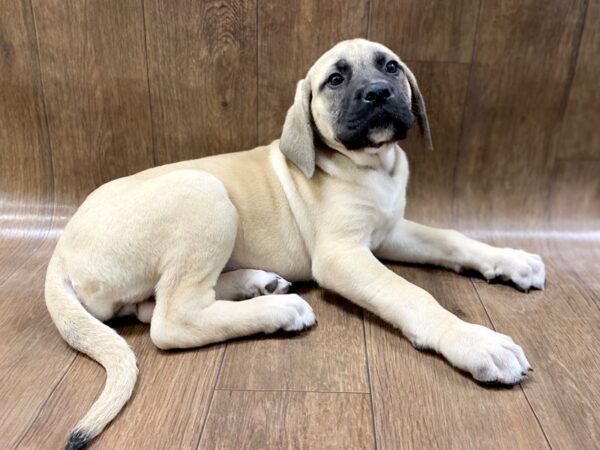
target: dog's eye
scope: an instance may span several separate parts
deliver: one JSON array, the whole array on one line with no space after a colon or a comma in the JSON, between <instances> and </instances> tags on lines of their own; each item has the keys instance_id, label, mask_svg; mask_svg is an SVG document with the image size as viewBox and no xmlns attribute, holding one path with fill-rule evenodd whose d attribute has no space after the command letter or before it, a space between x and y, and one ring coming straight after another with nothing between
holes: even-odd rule
<instances>
[{"instance_id":1,"label":"dog's eye","mask_svg":"<svg viewBox=\"0 0 600 450\"><path fill-rule=\"evenodd\" d=\"M330 75L327 82L328 82L329 85L333 86L337 86L341 84L344 80L344 77L338 73L333 73L335 74Z\"/></svg>"},{"instance_id":2,"label":"dog's eye","mask_svg":"<svg viewBox=\"0 0 600 450\"><path fill-rule=\"evenodd\" d=\"M398 63L397 62L392 60L387 63L385 67L387 72L391 74L396 74L400 68Z\"/></svg>"}]
</instances>

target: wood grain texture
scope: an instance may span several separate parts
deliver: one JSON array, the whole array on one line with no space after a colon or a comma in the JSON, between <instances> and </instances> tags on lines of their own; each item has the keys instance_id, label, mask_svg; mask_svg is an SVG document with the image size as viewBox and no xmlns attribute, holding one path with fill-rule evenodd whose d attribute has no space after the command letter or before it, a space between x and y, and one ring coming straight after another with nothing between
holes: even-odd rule
<instances>
[{"instance_id":1,"label":"wood grain texture","mask_svg":"<svg viewBox=\"0 0 600 450\"><path fill-rule=\"evenodd\" d=\"M560 280L578 288L579 290L583 291L585 296L593 301L600 307L600 243L598 240L588 239L574 240L570 239L563 239L559 240L553 240L549 249L546 254L552 255L552 263L555 272L560 272Z\"/></svg>"},{"instance_id":2,"label":"wood grain texture","mask_svg":"<svg viewBox=\"0 0 600 450\"><path fill-rule=\"evenodd\" d=\"M362 311L356 306L334 294L313 287L301 289L298 293L310 303L317 318L318 326L309 332L293 338L282 337L276 338L268 337L257 339L235 341L228 345L218 386L221 389L278 390L291 390L337 392L369 392L366 365L366 358L363 334Z\"/></svg>"},{"instance_id":3,"label":"wood grain texture","mask_svg":"<svg viewBox=\"0 0 600 450\"><path fill-rule=\"evenodd\" d=\"M434 0L402 0L396 1L372 0L370 19L369 38L383 43L396 51L399 56L405 60L459 62L470 62L472 57L480 0L462 0L449 2Z\"/></svg>"},{"instance_id":4,"label":"wood grain texture","mask_svg":"<svg viewBox=\"0 0 600 450\"><path fill-rule=\"evenodd\" d=\"M377 441L381 449L421 448L458 449L468 448L479 449L534 449L548 448L543 434L520 388L504 389L489 389L476 384L471 378L457 371L441 358L436 355L416 351L400 333L373 316L369 315L366 324L366 335ZM429 291L446 308L468 321L490 326L489 320L469 279L443 270L393 266L394 270L405 278Z\"/></svg>"},{"instance_id":5,"label":"wood grain texture","mask_svg":"<svg viewBox=\"0 0 600 450\"><path fill-rule=\"evenodd\" d=\"M410 219L436 226L449 226L457 222L453 215L453 189L461 127L461 119L467 93L469 66L465 64L458 64L419 62L407 63L417 78L428 108L435 152L430 152L425 149L419 131L413 129L407 141L400 144L407 152L410 168L410 177L406 215Z\"/></svg>"},{"instance_id":6,"label":"wood grain texture","mask_svg":"<svg viewBox=\"0 0 600 450\"><path fill-rule=\"evenodd\" d=\"M215 394L208 418L206 427L198 448L203 449L285 449L367 449L374 448L369 396L364 394L345 394L290 392L222 391L218 390ZM323 420L313 420L320 416Z\"/></svg>"},{"instance_id":7,"label":"wood grain texture","mask_svg":"<svg viewBox=\"0 0 600 450\"><path fill-rule=\"evenodd\" d=\"M325 2L316 0L309 0L300 2L288 2L284 9L277 2L259 2L258 7L259 34L258 39L258 134L260 143L266 143L279 138L287 109L291 106L297 81L305 77L307 71L320 55L341 40L358 37L366 37L368 26L368 0L334 0Z\"/></svg>"},{"instance_id":8,"label":"wood grain texture","mask_svg":"<svg viewBox=\"0 0 600 450\"><path fill-rule=\"evenodd\" d=\"M39 248L49 228L52 215L53 191L52 169L37 50L35 25L29 2L4 0L0 4L0 84L0 284L4 281L28 259Z\"/></svg>"},{"instance_id":9,"label":"wood grain texture","mask_svg":"<svg viewBox=\"0 0 600 450\"><path fill-rule=\"evenodd\" d=\"M552 224L555 229L578 230L587 231L597 229L600 224L600 159L591 161L572 159L565 160L560 159L555 162L554 174L551 185L549 209Z\"/></svg>"},{"instance_id":10,"label":"wood grain texture","mask_svg":"<svg viewBox=\"0 0 600 450\"><path fill-rule=\"evenodd\" d=\"M600 272L593 252L586 261L582 252L571 243L559 247L545 242L494 239L494 244L524 247L542 253L549 263L549 285L546 291L521 294L508 287L477 282L477 289L489 289L493 296L480 292L495 326L501 331L512 334L525 348L536 370L524 386L534 410L548 418L543 430L558 428L557 448L589 448L597 425L593 412L597 401L596 367L600 360L596 333L599 309L587 295L597 295L599 286L593 284ZM409 445L433 448L543 448L539 430L528 415L518 389L492 390L481 388L437 357L415 351L398 333L376 319L367 320L367 340L376 423L380 448L402 448ZM19 448L40 448L41 443L59 447L69 428L97 395L103 383L103 370L95 363L80 356L51 396L52 388L61 380L52 374L68 369L73 353L61 340L47 316L40 297L43 273L30 269L14 276L14 285L5 284L0 294L11 303L2 304L2 328L13 340L3 339L2 361L15 364L13 370L2 367L4 396L6 406L2 445L11 447L28 428ZM146 325L118 327L133 346L140 360L141 378L132 402L96 445L100 448L118 448L133 442L139 445L169 444L175 440L186 449L199 433L208 393L214 384L215 357L206 357L205 350L168 354L156 351L149 342ZM488 324L487 318L475 299L468 279L442 270L394 267L397 272L433 293L446 307L467 320ZM225 400L228 420L244 422L248 414L277 414L282 408L270 403L261 410L253 396L246 407ZM208 425L200 448L234 448L238 443L238 434L210 434ZM334 412L323 413L322 406L301 407L302 416L312 417L312 426L322 426L319 417L338 417ZM37 313L25 313L18 305L37 296ZM282 365L269 374L271 378L286 377L289 366ZM279 428L271 426L269 433L276 433L275 440L292 439ZM239 368L251 378L256 368L251 365ZM578 279L578 261L590 271ZM298 346L294 351L315 354L310 346ZM168 426L180 430L184 437L165 432ZM294 346L298 337L280 341ZM347 404L348 414L357 412L355 407ZM336 325L321 322L318 329ZM356 426L362 426L367 422L357 419ZM323 375L307 373L307 379ZM48 346L49 341L56 343L56 350ZM47 259L47 254L39 256L42 263ZM341 351L343 341L334 347ZM218 431L223 416L219 413Z\"/></svg>"},{"instance_id":11,"label":"wood grain texture","mask_svg":"<svg viewBox=\"0 0 600 450\"><path fill-rule=\"evenodd\" d=\"M0 422L0 448L14 448L35 418L38 412L64 374L75 357L73 353L60 337L47 312L43 298L44 277L48 259L54 246L55 241L45 241L33 257L15 271L0 288L0 371L2 378L0 385L0 415L4 418Z\"/></svg>"},{"instance_id":12,"label":"wood grain texture","mask_svg":"<svg viewBox=\"0 0 600 450\"><path fill-rule=\"evenodd\" d=\"M530 293L524 300L522 295L508 287L475 283L478 293L495 326L507 333L522 344L535 371L531 379L523 384L524 391L541 424L553 448L594 449L600 440L600 418L597 413L600 408L600 339L597 332L600 328L600 307L577 283L573 284L561 274L566 263L553 256L547 255L547 285L545 291ZM600 269L596 262L596 273L595 280L600 274ZM587 264L595 264L590 258Z\"/></svg>"},{"instance_id":13,"label":"wood grain texture","mask_svg":"<svg viewBox=\"0 0 600 450\"><path fill-rule=\"evenodd\" d=\"M139 171L153 164L142 14L140 3L131 1L117 2L87 2L52 0L33 2L40 46L40 59L52 149L56 193L59 204L77 204L96 187L112 179Z\"/></svg>"},{"instance_id":14,"label":"wood grain texture","mask_svg":"<svg viewBox=\"0 0 600 450\"><path fill-rule=\"evenodd\" d=\"M214 346L191 352L161 352L150 341L148 326L141 324L118 326L118 331L124 336L137 355L140 374L134 395L121 414L89 448L113 448L136 447L192 449L196 448L208 409L224 347ZM20 444L20 448L61 448L73 426L83 415L101 391L105 376L102 367L80 354L75 362L50 396Z\"/></svg>"},{"instance_id":15,"label":"wood grain texture","mask_svg":"<svg viewBox=\"0 0 600 450\"><path fill-rule=\"evenodd\" d=\"M560 146L555 154L559 158L589 158L600 159L600 130L598 126L600 122L600 90L599 86L600 74L600 61L598 57L600 53L600 3L596 0L590 0L588 5L581 43L577 56L573 82L562 125L562 135L560 139Z\"/></svg>"},{"instance_id":16,"label":"wood grain texture","mask_svg":"<svg viewBox=\"0 0 600 450\"><path fill-rule=\"evenodd\" d=\"M552 167L552 149L561 115L561 106L568 91L569 69L581 29L585 3L578 0L551 0L540 7L539 1L483 2L481 11L468 100L465 107L464 135L461 142L456 182L457 212L461 224L472 226L482 224L500 229L518 223L519 228L546 227L544 210L548 183L548 168Z\"/></svg>"},{"instance_id":17,"label":"wood grain texture","mask_svg":"<svg viewBox=\"0 0 600 450\"><path fill-rule=\"evenodd\" d=\"M311 332L292 337L251 338L205 349L165 354L153 348L145 325L117 325L138 354L141 376L133 400L91 448L375 448L438 448L594 448L600 440L600 341L600 241L596 238L600 225L600 163L599 33L600 3L596 0L519 0L395 1L374 0L275 2L252 0L132 0L122 1L0 0L0 374L0 448L57 448L102 388L105 373L96 363L76 353L61 340L42 303L45 268L61 229L83 197L105 181L157 164L249 148L278 137L296 85L317 57L338 40L362 36L381 41L397 51L416 73L428 103L436 152L423 153L414 130L405 144L412 170L406 215L431 224L469 229L469 234L491 242L541 252L548 265L547 290L524 295L500 284L490 285L441 270L393 266L402 275L431 291L446 307L468 320L497 327L523 345L536 370L521 389L485 390L435 356L417 352L390 327L342 299L311 286L300 289L315 309L320 325Z\"/></svg>"},{"instance_id":18,"label":"wood grain texture","mask_svg":"<svg viewBox=\"0 0 600 450\"><path fill-rule=\"evenodd\" d=\"M256 0L214 0L206 1L180 0L167 2L155 0L146 0L144 4L148 52L149 73L157 164L161 164L251 148L258 145L256 128L257 98Z\"/></svg>"}]
</instances>

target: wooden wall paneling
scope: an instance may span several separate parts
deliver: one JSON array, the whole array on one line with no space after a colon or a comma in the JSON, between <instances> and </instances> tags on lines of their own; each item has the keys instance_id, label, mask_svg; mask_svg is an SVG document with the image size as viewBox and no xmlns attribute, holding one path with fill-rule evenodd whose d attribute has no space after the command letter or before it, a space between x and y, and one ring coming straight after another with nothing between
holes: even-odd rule
<instances>
[{"instance_id":1,"label":"wooden wall paneling","mask_svg":"<svg viewBox=\"0 0 600 450\"><path fill-rule=\"evenodd\" d=\"M432 153L425 149L417 126L410 132L408 140L400 144L407 152L410 169L410 178L408 186L406 218L436 226L452 226L456 220L453 216L453 186L461 127L461 121L467 93L469 64L453 63L407 62L417 78L426 102L432 131L432 137L435 149Z\"/></svg>"},{"instance_id":2,"label":"wooden wall paneling","mask_svg":"<svg viewBox=\"0 0 600 450\"><path fill-rule=\"evenodd\" d=\"M2 418L0 422L0 448L13 448L21 439L28 428L37 416L38 412L54 388L66 372L75 357L75 353L70 351L58 333L46 309L43 294L46 267L55 242L47 239L30 260L17 269L0 287L0 327L2 339L0 339L0 371L2 378L0 385L0 414Z\"/></svg>"},{"instance_id":3,"label":"wooden wall paneling","mask_svg":"<svg viewBox=\"0 0 600 450\"><path fill-rule=\"evenodd\" d=\"M588 4L585 24L576 63L574 77L562 125L562 134L559 139L560 145L556 150L556 158L587 158L600 159L600 130L598 126L600 122L600 61L598 57L600 53L600 2L596 0L590 0Z\"/></svg>"},{"instance_id":4,"label":"wooden wall paneling","mask_svg":"<svg viewBox=\"0 0 600 450\"><path fill-rule=\"evenodd\" d=\"M557 230L580 231L600 230L600 157L596 160L582 160L575 159L556 159L549 194L550 201L549 208L553 229Z\"/></svg>"},{"instance_id":5,"label":"wooden wall paneling","mask_svg":"<svg viewBox=\"0 0 600 450\"><path fill-rule=\"evenodd\" d=\"M562 104L567 93L570 69L583 21L585 2L580 0L555 0L544 2L510 0L503 2L484 2L481 9L471 82L465 115L464 134L461 142L456 183L457 212L461 223L466 226L486 225L495 228L518 227L547 227L545 212L549 170L552 166L552 148L560 120Z\"/></svg>"},{"instance_id":6,"label":"wooden wall paneling","mask_svg":"<svg viewBox=\"0 0 600 450\"><path fill-rule=\"evenodd\" d=\"M199 445L198 449L284 449L369 449L374 448L374 443L369 396L365 394L247 391L216 391L207 421L206 427Z\"/></svg>"},{"instance_id":7,"label":"wooden wall paneling","mask_svg":"<svg viewBox=\"0 0 600 450\"><path fill-rule=\"evenodd\" d=\"M0 284L22 265L40 247L47 233L51 223L53 188L51 158L38 59L35 25L29 2L25 1L19 2L4 0L0 2L0 234Z\"/></svg>"},{"instance_id":8,"label":"wooden wall paneling","mask_svg":"<svg viewBox=\"0 0 600 450\"><path fill-rule=\"evenodd\" d=\"M392 2L372 0L369 24L369 38L387 45L406 61L415 74L425 97L431 122L435 153L424 152L417 130L413 130L408 141L401 145L407 150L411 169L406 216L414 220L437 226L450 226L455 223L453 200L454 179L463 114L468 87L470 63L472 57L480 5L480 0L468 0L456 2L416 1L407 0Z\"/></svg>"},{"instance_id":9,"label":"wooden wall paneling","mask_svg":"<svg viewBox=\"0 0 600 450\"><path fill-rule=\"evenodd\" d=\"M429 352L417 352L397 330L368 313L366 323L366 338L377 441L380 449L417 448L496 448L541 449L548 448L543 434L520 388L504 389L486 388L473 381L471 377L456 370L441 357ZM395 266L391 268L408 280L426 289L447 309L467 321L491 326L487 315L470 280L445 270ZM523 295L521 301L529 300Z\"/></svg>"},{"instance_id":10,"label":"wooden wall paneling","mask_svg":"<svg viewBox=\"0 0 600 450\"><path fill-rule=\"evenodd\" d=\"M144 0L154 130L156 163L161 164L251 148L257 145L256 117L257 109L256 0L209 0L200 2L191 0L164 1Z\"/></svg>"},{"instance_id":11,"label":"wooden wall paneling","mask_svg":"<svg viewBox=\"0 0 600 450\"><path fill-rule=\"evenodd\" d=\"M293 101L297 81L303 78L310 67L322 53L341 40L367 36L368 16L368 0L334 0L325 2L316 0L310 0L299 2L288 2L284 8L277 2L259 2L258 9L258 97L259 101L258 118L258 134L260 143L264 144L280 137L285 114Z\"/></svg>"},{"instance_id":12,"label":"wooden wall paneling","mask_svg":"<svg viewBox=\"0 0 600 450\"><path fill-rule=\"evenodd\" d=\"M301 289L298 293L310 303L314 310L319 325L315 328L292 338L287 336L256 338L235 341L228 344L218 385L219 389L286 390L345 392L369 392L367 373L362 313L359 308L339 296L315 287Z\"/></svg>"},{"instance_id":13,"label":"wooden wall paneling","mask_svg":"<svg viewBox=\"0 0 600 450\"><path fill-rule=\"evenodd\" d=\"M460 0L456 2L359 0L305 1L282 5L254 0L65 2L60 0L0 1L0 330L1 415L0 448L58 447L101 389L105 375L98 365L68 348L56 331L43 303L44 270L61 227L84 196L103 182L158 164L249 148L278 137L297 82L321 53L342 39L368 35L397 51L415 71L428 101L436 153L423 153L414 131L405 145L412 168L407 215L443 227L456 222L469 229L547 227L581 233L597 230L600 219L598 178L600 155L598 65L600 4L597 0L503 1ZM394 267L399 273L433 292L446 307L472 321L489 325L489 320L524 346L536 370L521 389L493 390L482 388L435 356L416 352L395 330L369 315L365 325L360 311L341 298L309 286L300 290L316 309L320 327L294 338L246 339L190 352L161 352L153 347L144 325L118 326L137 352L142 373L133 400L94 446L112 448L124 445L193 448L227 448L275 446L369 448L375 443L368 391L370 386L380 448L423 446L546 448L546 437L555 448L593 448L598 440L600 317L598 243L586 234L556 234L559 240L523 240L523 246L543 252L548 268L548 289L524 295L501 285L488 285L439 270ZM267 390L293 390L317 392L271 392Z\"/></svg>"},{"instance_id":14,"label":"wooden wall paneling","mask_svg":"<svg viewBox=\"0 0 600 450\"><path fill-rule=\"evenodd\" d=\"M94 188L112 179L139 171L153 165L147 75L144 50L143 16L140 2L128 1L116 2L40 1L34 0L33 5L39 38L41 67L53 155L55 186L59 204L77 204Z\"/></svg>"},{"instance_id":15,"label":"wooden wall paneling","mask_svg":"<svg viewBox=\"0 0 600 450\"><path fill-rule=\"evenodd\" d=\"M600 338L597 332L600 327L600 309L597 300L588 295L589 291L580 288L581 282L562 274L569 263L556 254L546 255L547 283L544 291L532 291L527 296L507 286L489 285L479 280L475 282L476 289L494 325L513 338L522 345L535 371L529 380L523 383L524 391L553 448L594 449L600 439L600 418L597 413L600 406ZM595 256L587 254L588 264L593 264ZM528 243L528 249L535 251L534 243ZM594 280L600 273L597 266Z\"/></svg>"},{"instance_id":16,"label":"wooden wall paneling","mask_svg":"<svg viewBox=\"0 0 600 450\"><path fill-rule=\"evenodd\" d=\"M370 16L369 38L387 45L405 60L456 62L470 62L473 50L473 44L477 27L477 20L481 0L461 0L449 2L434 0L402 0L396 1L372 0Z\"/></svg>"},{"instance_id":17,"label":"wooden wall paneling","mask_svg":"<svg viewBox=\"0 0 600 450\"><path fill-rule=\"evenodd\" d=\"M93 444L90 448L134 448L138 447L192 449L196 448L208 409L224 347L219 345L191 351L163 352L154 347L149 336L149 326L141 324L117 324L116 329L132 347L137 356L140 374L133 397L122 411ZM83 356L79 355L67 374L50 396L18 448L34 449L41 448L62 448L72 428L89 408L102 389L105 377L103 368L95 362Z\"/></svg>"}]
</instances>

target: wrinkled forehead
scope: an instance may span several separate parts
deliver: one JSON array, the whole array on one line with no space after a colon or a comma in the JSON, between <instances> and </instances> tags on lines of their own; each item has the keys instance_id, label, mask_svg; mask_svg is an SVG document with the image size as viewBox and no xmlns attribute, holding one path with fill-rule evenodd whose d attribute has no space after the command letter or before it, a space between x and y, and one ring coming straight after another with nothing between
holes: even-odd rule
<instances>
[{"instance_id":1,"label":"wrinkled forehead","mask_svg":"<svg viewBox=\"0 0 600 450\"><path fill-rule=\"evenodd\" d=\"M380 44L361 39L353 39L355 40L342 41L323 54L313 65L310 69L308 73L312 85L318 84L321 80L340 68L339 66L347 65L354 70L368 70L374 66L378 58L383 58L387 59L394 58L399 60L398 56L386 47Z\"/></svg>"}]
</instances>

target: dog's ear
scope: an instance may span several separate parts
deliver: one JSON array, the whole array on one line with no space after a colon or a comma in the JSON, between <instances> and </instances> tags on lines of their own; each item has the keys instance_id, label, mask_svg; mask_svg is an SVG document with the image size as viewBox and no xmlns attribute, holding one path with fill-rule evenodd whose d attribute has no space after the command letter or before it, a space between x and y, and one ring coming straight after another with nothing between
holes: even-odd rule
<instances>
[{"instance_id":1,"label":"dog's ear","mask_svg":"<svg viewBox=\"0 0 600 450\"><path fill-rule=\"evenodd\" d=\"M412 94L413 112L416 114L418 123L420 128L421 134L425 142L425 145L428 150L433 150L433 147L429 122L427 114L424 100L417 83L416 78L410 69L403 63L401 63L411 88Z\"/></svg>"},{"instance_id":2,"label":"dog's ear","mask_svg":"<svg viewBox=\"0 0 600 450\"><path fill-rule=\"evenodd\" d=\"M280 141L280 149L285 156L295 165L300 169L307 178L312 178L315 168L315 154L314 137L311 122L310 104L311 96L311 89L309 81L306 78L298 82L293 105L289 109L286 116Z\"/></svg>"}]
</instances>

